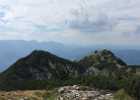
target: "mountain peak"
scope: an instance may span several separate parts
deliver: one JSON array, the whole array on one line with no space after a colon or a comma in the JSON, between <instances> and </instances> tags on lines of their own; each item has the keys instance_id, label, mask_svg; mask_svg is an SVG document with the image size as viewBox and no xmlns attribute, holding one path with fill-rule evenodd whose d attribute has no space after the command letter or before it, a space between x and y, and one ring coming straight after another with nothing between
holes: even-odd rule
<instances>
[{"instance_id":1,"label":"mountain peak","mask_svg":"<svg viewBox=\"0 0 140 100\"><path fill-rule=\"evenodd\" d=\"M64 60L64 59L57 56L49 52L41 50L36 50L32 51L29 55L24 58L28 60L32 60L30 61L31 63L33 58L34 60L38 61L36 60L41 61L43 60L43 59L47 61L50 60L54 60L59 59Z\"/></svg>"},{"instance_id":2,"label":"mountain peak","mask_svg":"<svg viewBox=\"0 0 140 100\"><path fill-rule=\"evenodd\" d=\"M11 66L4 72L3 71L3 76L12 80L40 80L57 79L63 79L67 77L71 77L73 75L72 77L75 77L80 74L81 74L84 69L81 67L76 63L70 61L57 56L46 51L38 50L34 50L32 53L25 57L19 60L14 64ZM69 72L70 71L72 72Z\"/></svg>"},{"instance_id":3,"label":"mountain peak","mask_svg":"<svg viewBox=\"0 0 140 100\"><path fill-rule=\"evenodd\" d=\"M32 51L30 55L41 55L48 54L52 54L46 51L40 50L35 50L33 51Z\"/></svg>"},{"instance_id":4,"label":"mountain peak","mask_svg":"<svg viewBox=\"0 0 140 100\"><path fill-rule=\"evenodd\" d=\"M109 50L105 49L104 49L102 50L97 50L96 49L95 54L103 56L108 56L106 55L110 56L108 55L113 56L115 55Z\"/></svg>"},{"instance_id":5,"label":"mountain peak","mask_svg":"<svg viewBox=\"0 0 140 100\"><path fill-rule=\"evenodd\" d=\"M109 50L105 49L101 50L96 50L95 53L92 54L85 57L79 61L80 63L89 67L93 66L94 67L98 67L99 66L101 68L108 68L108 66L114 66L116 68L122 68L126 67L126 63L124 62Z\"/></svg>"}]
</instances>

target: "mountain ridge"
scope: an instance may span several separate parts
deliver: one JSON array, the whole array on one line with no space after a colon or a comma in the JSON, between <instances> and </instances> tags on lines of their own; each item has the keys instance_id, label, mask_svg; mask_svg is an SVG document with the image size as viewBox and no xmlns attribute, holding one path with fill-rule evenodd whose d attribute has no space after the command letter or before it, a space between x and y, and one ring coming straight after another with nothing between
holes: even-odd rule
<instances>
[{"instance_id":1,"label":"mountain ridge","mask_svg":"<svg viewBox=\"0 0 140 100\"><path fill-rule=\"evenodd\" d=\"M1 74L5 74L2 76L5 76L9 78L10 77L14 80L23 80L25 79L30 80L34 79L32 80L46 80L50 78L51 77L52 77L51 73L49 73L48 71L52 72L52 73L57 75L55 76L60 76L60 77L62 76L58 74L60 74L63 72L63 73L68 74L70 74L66 72L70 70L73 75L77 75L74 73L80 73L78 74L82 73L80 71L82 71L82 67L80 67L80 69L78 64L62 58L48 52L40 50L34 50L32 53L27 56L23 58L22 58L15 63L5 71ZM14 74L20 75L23 77L20 79L18 79L18 77L12 75ZM60 73L58 71L58 73L55 71L60 70L61 70ZM14 73L10 70L15 70ZM73 70L78 71L80 72L74 72L75 71ZM27 75L25 76L24 77L24 73ZM25 72L23 73L22 73L24 70ZM62 70L60 69L61 67L62 69ZM47 71L48 73L46 73ZM66 69L67 68L69 69Z\"/></svg>"},{"instance_id":2,"label":"mountain ridge","mask_svg":"<svg viewBox=\"0 0 140 100\"><path fill-rule=\"evenodd\" d=\"M139 56L140 52L140 49L136 48L138 49L135 50L136 47L130 47L132 48L127 47L117 46L97 45L87 46L83 46L67 45L55 42L42 42L32 41L10 40L0 40L0 46L1 50L0 55L0 71L2 71L6 69L17 60L24 56L29 54L31 52L36 49L48 51L53 53L54 54L64 58L72 60L79 59L80 59L88 54L89 54L97 49L107 48L108 49L114 52L116 56L117 56L123 59L127 64L134 65L139 65L140 60Z\"/></svg>"},{"instance_id":3,"label":"mountain ridge","mask_svg":"<svg viewBox=\"0 0 140 100\"><path fill-rule=\"evenodd\" d=\"M85 57L79 61L70 61L68 60L55 55L47 51L37 50L34 51L28 55L20 59L15 63L12 65L5 71L0 74L0 90L8 91L15 90L34 90L51 89L58 88L58 87L77 85L94 87L98 89L109 90L115 91L123 88L128 93L133 96L139 98L139 94L135 92L136 91L140 91L135 88L139 88L139 77L135 76L136 72L131 71L131 68L128 67L126 63L109 50L105 49L104 49L100 51L95 51L95 53L91 55ZM134 92L130 90L133 85L134 87ZM133 83L136 82L137 84Z\"/></svg>"}]
</instances>

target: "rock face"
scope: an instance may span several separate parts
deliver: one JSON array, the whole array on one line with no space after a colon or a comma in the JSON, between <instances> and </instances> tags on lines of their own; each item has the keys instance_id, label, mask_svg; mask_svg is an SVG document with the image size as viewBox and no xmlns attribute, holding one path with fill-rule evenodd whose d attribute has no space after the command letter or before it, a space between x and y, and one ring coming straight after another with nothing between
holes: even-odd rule
<instances>
[{"instance_id":1,"label":"rock face","mask_svg":"<svg viewBox=\"0 0 140 100\"><path fill-rule=\"evenodd\" d=\"M115 100L113 99L113 95L112 93L108 91L98 90L83 86L79 86L75 85L73 86L68 86L62 87L58 89L59 95L57 99L58 100Z\"/></svg>"}]
</instances>

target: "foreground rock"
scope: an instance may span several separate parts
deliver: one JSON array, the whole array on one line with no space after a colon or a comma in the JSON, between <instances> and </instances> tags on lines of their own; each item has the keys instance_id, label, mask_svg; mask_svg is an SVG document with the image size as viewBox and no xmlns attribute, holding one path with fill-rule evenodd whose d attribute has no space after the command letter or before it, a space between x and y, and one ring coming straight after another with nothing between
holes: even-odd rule
<instances>
[{"instance_id":1,"label":"foreground rock","mask_svg":"<svg viewBox=\"0 0 140 100\"><path fill-rule=\"evenodd\" d=\"M73 86L68 86L62 87L58 89L59 95L57 99L58 100L114 100L113 97L113 93L112 93L109 91L99 90L83 86L79 86L75 85Z\"/></svg>"}]
</instances>

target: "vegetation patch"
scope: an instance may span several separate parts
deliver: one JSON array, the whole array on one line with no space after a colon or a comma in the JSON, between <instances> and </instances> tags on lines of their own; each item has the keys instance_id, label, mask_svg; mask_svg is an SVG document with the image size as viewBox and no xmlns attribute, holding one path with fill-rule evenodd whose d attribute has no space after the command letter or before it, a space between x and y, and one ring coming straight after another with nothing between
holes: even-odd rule
<instances>
[{"instance_id":1,"label":"vegetation patch","mask_svg":"<svg viewBox=\"0 0 140 100\"><path fill-rule=\"evenodd\" d=\"M130 96L128 95L124 89L123 89L119 90L119 91L115 93L114 98L116 100L135 100Z\"/></svg>"}]
</instances>

